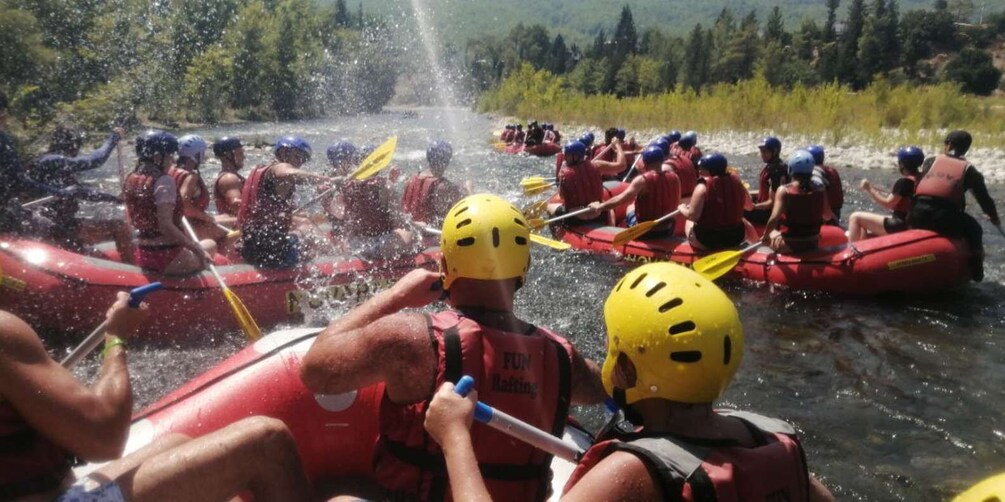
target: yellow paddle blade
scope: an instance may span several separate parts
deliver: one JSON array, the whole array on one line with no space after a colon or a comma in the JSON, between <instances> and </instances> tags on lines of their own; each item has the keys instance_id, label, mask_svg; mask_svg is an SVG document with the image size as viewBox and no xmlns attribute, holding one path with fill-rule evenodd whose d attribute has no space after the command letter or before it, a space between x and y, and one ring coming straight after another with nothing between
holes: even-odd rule
<instances>
[{"instance_id":1,"label":"yellow paddle blade","mask_svg":"<svg viewBox=\"0 0 1005 502\"><path fill-rule=\"evenodd\" d=\"M565 242L555 240L547 238L543 236L531 233L533 234L530 234L531 242L542 245L561 251L571 249L571 245Z\"/></svg>"},{"instance_id":2,"label":"yellow paddle blade","mask_svg":"<svg viewBox=\"0 0 1005 502\"><path fill-rule=\"evenodd\" d=\"M624 245L631 241L635 240L647 233L660 224L657 220L643 222L619 232L615 236L612 242L612 247L619 247Z\"/></svg>"},{"instance_id":3,"label":"yellow paddle blade","mask_svg":"<svg viewBox=\"0 0 1005 502\"><path fill-rule=\"evenodd\" d=\"M357 181L366 179L378 173L389 165L393 157L396 148L397 140L397 136L393 136L379 146L361 163L360 167L350 174L349 178Z\"/></svg>"},{"instance_id":4,"label":"yellow paddle blade","mask_svg":"<svg viewBox=\"0 0 1005 502\"><path fill-rule=\"evenodd\" d=\"M542 228L548 224L548 221L542 218L528 218L527 222L530 228L534 230Z\"/></svg>"},{"instance_id":5,"label":"yellow paddle blade","mask_svg":"<svg viewBox=\"0 0 1005 502\"><path fill-rule=\"evenodd\" d=\"M543 184L547 184L551 185L555 184L555 178L548 178L540 176L534 176L525 178L520 181L520 187L537 186Z\"/></svg>"},{"instance_id":6,"label":"yellow paddle blade","mask_svg":"<svg viewBox=\"0 0 1005 502\"><path fill-rule=\"evenodd\" d=\"M548 200L540 200L542 201L535 202L523 208L522 213L530 220L539 220L542 215L546 212ZM532 224L532 228L537 228Z\"/></svg>"},{"instance_id":7,"label":"yellow paddle blade","mask_svg":"<svg viewBox=\"0 0 1005 502\"><path fill-rule=\"evenodd\" d=\"M222 292L230 305L241 328L244 332L249 341L256 341L261 338L262 334L260 329L256 322L241 300L229 288L224 286Z\"/></svg>"},{"instance_id":8,"label":"yellow paddle blade","mask_svg":"<svg viewBox=\"0 0 1005 502\"><path fill-rule=\"evenodd\" d=\"M526 196L531 196L540 194L548 191L554 188L554 185L549 183L535 186L523 187L525 197Z\"/></svg>"},{"instance_id":9,"label":"yellow paddle blade","mask_svg":"<svg viewBox=\"0 0 1005 502\"><path fill-rule=\"evenodd\" d=\"M714 280L731 271L745 254L758 248L761 244L757 242L737 251L726 251L713 254L700 259L696 261L692 264L692 268L697 272L710 280Z\"/></svg>"}]
</instances>

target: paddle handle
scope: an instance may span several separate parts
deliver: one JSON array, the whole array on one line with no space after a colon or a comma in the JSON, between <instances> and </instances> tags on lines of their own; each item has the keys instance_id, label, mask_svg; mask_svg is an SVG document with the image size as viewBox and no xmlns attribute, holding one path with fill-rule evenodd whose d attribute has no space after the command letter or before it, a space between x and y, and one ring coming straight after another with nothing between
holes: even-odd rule
<instances>
[{"instance_id":1,"label":"paddle handle","mask_svg":"<svg viewBox=\"0 0 1005 502\"><path fill-rule=\"evenodd\" d=\"M662 223L676 216L680 213L680 209L678 209L661 217L656 220L655 219L656 223Z\"/></svg>"},{"instance_id":2,"label":"paddle handle","mask_svg":"<svg viewBox=\"0 0 1005 502\"><path fill-rule=\"evenodd\" d=\"M79 345L65 358L60 362L63 367L68 369L73 367L81 360L89 354L102 342L108 323L107 319L99 325L94 331L85 338L83 342ZM162 283L158 282L154 282L149 284L132 289L129 293L129 297L128 304L130 308L138 308L144 297L148 294L163 288Z\"/></svg>"},{"instance_id":3,"label":"paddle handle","mask_svg":"<svg viewBox=\"0 0 1005 502\"><path fill-rule=\"evenodd\" d=\"M41 198L21 205L22 209L28 209L35 206L39 205L44 204L53 200L56 199L56 196L47 196L42 198Z\"/></svg>"},{"instance_id":4,"label":"paddle handle","mask_svg":"<svg viewBox=\"0 0 1005 502\"><path fill-rule=\"evenodd\" d=\"M632 174L636 169L639 162L641 161L642 157L641 152L635 160L632 165L627 172L625 176L622 180L622 182L628 182Z\"/></svg>"},{"instance_id":5,"label":"paddle handle","mask_svg":"<svg viewBox=\"0 0 1005 502\"><path fill-rule=\"evenodd\" d=\"M579 460L584 452L579 446L551 435L516 418L479 401L476 405L474 417L478 422L483 423L501 432L523 441L528 444L565 460L575 463ZM467 395L474 386L474 379L469 376L463 376L455 387L455 392L463 396Z\"/></svg>"},{"instance_id":6,"label":"paddle handle","mask_svg":"<svg viewBox=\"0 0 1005 502\"><path fill-rule=\"evenodd\" d=\"M740 250L740 254L741 256L745 254L750 251L754 250L761 246L762 244L761 242L758 242L751 244L744 248Z\"/></svg>"}]
</instances>

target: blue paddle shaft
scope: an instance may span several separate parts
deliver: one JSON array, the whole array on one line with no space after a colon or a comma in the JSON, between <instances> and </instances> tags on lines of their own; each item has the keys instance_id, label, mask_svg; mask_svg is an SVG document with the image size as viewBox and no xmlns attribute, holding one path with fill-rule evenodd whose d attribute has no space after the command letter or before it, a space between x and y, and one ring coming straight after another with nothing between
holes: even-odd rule
<instances>
[{"instance_id":1,"label":"blue paddle shaft","mask_svg":"<svg viewBox=\"0 0 1005 502\"><path fill-rule=\"evenodd\" d=\"M493 408L479 401L476 404L474 415L475 420L481 423L488 423L492 420L494 412ZM470 376L464 375L458 382L455 387L455 392L462 396L467 396L473 388L475 383L474 379Z\"/></svg>"},{"instance_id":2,"label":"blue paddle shaft","mask_svg":"<svg viewBox=\"0 0 1005 502\"><path fill-rule=\"evenodd\" d=\"M128 304L130 308L138 308L146 295L163 288L162 282L154 282L149 284L132 289L129 293L129 297Z\"/></svg>"},{"instance_id":3,"label":"blue paddle shaft","mask_svg":"<svg viewBox=\"0 0 1005 502\"><path fill-rule=\"evenodd\" d=\"M101 342L104 337L107 321L100 324L92 333L65 358L61 361L61 365L65 368L71 368L96 348ZM162 288L164 286L159 282L155 282L132 289L129 293L129 297L128 304L130 308L139 308L141 302L146 295Z\"/></svg>"}]
</instances>

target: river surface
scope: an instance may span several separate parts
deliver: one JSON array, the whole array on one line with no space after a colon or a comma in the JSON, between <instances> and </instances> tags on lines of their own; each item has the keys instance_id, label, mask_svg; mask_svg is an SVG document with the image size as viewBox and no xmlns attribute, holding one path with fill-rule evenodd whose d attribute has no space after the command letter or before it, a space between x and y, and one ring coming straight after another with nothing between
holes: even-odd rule
<instances>
[{"instance_id":1,"label":"river surface","mask_svg":"<svg viewBox=\"0 0 1005 502\"><path fill-rule=\"evenodd\" d=\"M741 368L720 404L784 418L799 428L811 468L841 499L880 500L943 500L989 474L1005 470L1005 346L1005 311L1003 293L1005 240L985 223L987 270L986 281L936 295L912 298L859 298L787 291L782 288L728 281L721 284L739 308L746 332L746 352ZM308 169L323 170L325 146L345 136L358 144L379 143L392 134L400 137L395 162L403 170L403 178L420 168L428 139L451 139L455 152L449 178L472 181L478 190L496 193L522 204L517 181L526 176L553 173L553 160L493 153L490 143L494 120L465 110L419 109L387 111L381 114L285 124L263 123L195 130L209 141L225 134L271 142L279 135L298 134L307 138L316 150ZM565 333L581 351L599 362L603 357L602 303L613 285L629 268L611 258L574 252L559 253L536 246L530 281L519 294L516 311L522 318ZM243 336L238 332L208 335L181 345L131 341L130 362L138 410L244 346ZM879 210L850 183L866 176L882 187L890 187L896 175L891 171L841 170L847 190L844 223L853 209ZM105 167L84 177L114 192L117 186L114 157ZM754 181L759 165L755 157L730 158L748 181ZM269 157L272 149L249 149L245 170ZM576 416L595 427L603 417L599 410L579 409ZM319 325L349 308L337 305L312 321ZM213 180L220 167L213 159L204 169L205 179ZM93 361L77 370L81 376L93 377L97 366ZM1005 187L990 187L999 204L1005 203ZM92 212L116 214L117 208L89 206ZM717 146L699 143L707 153Z\"/></svg>"}]
</instances>

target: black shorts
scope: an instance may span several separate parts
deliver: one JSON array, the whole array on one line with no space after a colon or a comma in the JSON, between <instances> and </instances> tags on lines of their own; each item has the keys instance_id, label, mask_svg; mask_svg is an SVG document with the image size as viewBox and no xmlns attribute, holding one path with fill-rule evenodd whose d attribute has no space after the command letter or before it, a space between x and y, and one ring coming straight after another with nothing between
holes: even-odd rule
<instances>
[{"instance_id":1,"label":"black shorts","mask_svg":"<svg viewBox=\"0 0 1005 502\"><path fill-rule=\"evenodd\" d=\"M902 232L908 229L907 222L901 218L894 216L886 217L883 221L883 226L885 231L889 234L897 233Z\"/></svg>"},{"instance_id":2,"label":"black shorts","mask_svg":"<svg viewBox=\"0 0 1005 502\"><path fill-rule=\"evenodd\" d=\"M766 224L771 214L771 210L759 209L758 210L744 211L744 218L749 222L756 225L758 224L762 225Z\"/></svg>"},{"instance_id":3,"label":"black shorts","mask_svg":"<svg viewBox=\"0 0 1005 502\"><path fill-rule=\"evenodd\" d=\"M695 225L692 229L692 238L708 250L716 250L734 248L744 241L745 233L745 226L741 224L736 227L724 229L717 229L705 228Z\"/></svg>"}]
</instances>

